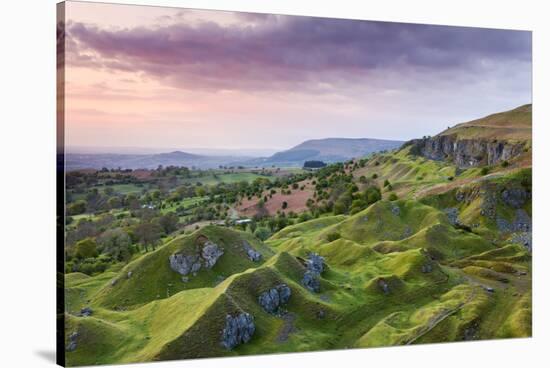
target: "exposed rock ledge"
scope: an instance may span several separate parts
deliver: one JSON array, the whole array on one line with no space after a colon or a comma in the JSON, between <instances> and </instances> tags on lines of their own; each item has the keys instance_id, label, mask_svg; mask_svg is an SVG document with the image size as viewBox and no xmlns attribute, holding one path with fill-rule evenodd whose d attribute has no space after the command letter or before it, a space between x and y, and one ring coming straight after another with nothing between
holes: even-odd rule
<instances>
[{"instance_id":1,"label":"exposed rock ledge","mask_svg":"<svg viewBox=\"0 0 550 368\"><path fill-rule=\"evenodd\" d=\"M457 135L439 135L434 137L411 140L405 145L412 145L411 153L423 156L429 159L441 161L445 160L449 160L460 167L471 167L498 164L504 161L510 160L519 155L524 151L525 143L500 140L472 139L457 138Z\"/></svg>"},{"instance_id":2,"label":"exposed rock ledge","mask_svg":"<svg viewBox=\"0 0 550 368\"><path fill-rule=\"evenodd\" d=\"M170 268L184 276L188 275L189 273L196 274L202 267L211 268L215 265L217 261L224 253L223 249L216 244L210 241L205 241L200 252L197 254L188 254L176 253L170 256L169 255Z\"/></svg>"},{"instance_id":3,"label":"exposed rock ledge","mask_svg":"<svg viewBox=\"0 0 550 368\"><path fill-rule=\"evenodd\" d=\"M292 293L290 288L285 284L279 284L273 288L261 294L258 299L259 303L266 312L273 314L277 314L281 312L281 307L288 303L289 300Z\"/></svg>"},{"instance_id":4,"label":"exposed rock ledge","mask_svg":"<svg viewBox=\"0 0 550 368\"><path fill-rule=\"evenodd\" d=\"M222 344L226 349L230 350L238 345L246 343L251 339L255 331L254 317L248 313L244 312L237 315L226 315L226 320L225 327L222 332Z\"/></svg>"}]
</instances>

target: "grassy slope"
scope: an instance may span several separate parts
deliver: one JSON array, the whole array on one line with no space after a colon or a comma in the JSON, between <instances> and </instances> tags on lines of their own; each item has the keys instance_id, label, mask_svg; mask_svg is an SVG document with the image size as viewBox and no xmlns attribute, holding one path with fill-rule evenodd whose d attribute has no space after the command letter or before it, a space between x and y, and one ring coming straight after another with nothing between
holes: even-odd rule
<instances>
[{"instance_id":1,"label":"grassy slope","mask_svg":"<svg viewBox=\"0 0 550 368\"><path fill-rule=\"evenodd\" d=\"M513 141L531 141L532 123L532 104L524 105L509 111L493 114L480 119L460 124L446 130L438 135L456 135L460 138L493 139L495 138Z\"/></svg>"},{"instance_id":2,"label":"grassy slope","mask_svg":"<svg viewBox=\"0 0 550 368\"><path fill-rule=\"evenodd\" d=\"M130 263L113 279L117 282L113 285L109 281L95 296L92 303L111 308L120 307L128 308L155 300L169 297L180 291L197 288L214 286L220 279L258 265L248 259L242 244L244 239L252 245L266 258L270 257L273 253L270 249L262 245L250 234L212 226L207 226L191 235L187 235L175 239L151 253L146 254ZM171 270L168 259L170 255L184 250L193 251L196 246L196 240L200 235L204 235L224 249L224 253L212 269L202 269L196 276L189 275L189 281L183 283L179 274ZM128 272L132 272L132 276L128 278Z\"/></svg>"},{"instance_id":3,"label":"grassy slope","mask_svg":"<svg viewBox=\"0 0 550 368\"><path fill-rule=\"evenodd\" d=\"M486 176L459 186L452 187L447 190L442 192L436 191L431 192L427 190L424 197L421 201L426 204L440 209L451 208L456 208L459 212L459 220L463 223L473 227L473 231L488 238L501 238L498 240L504 240L502 234L498 234L496 221L496 217L485 216L481 215L484 204L489 201L494 201L496 210L499 217L512 222L516 214L516 209L509 207L504 203L500 194L505 190L516 189L523 189L531 192L531 180L532 170L528 168L508 171ZM521 208L529 215L531 215L531 201L529 200ZM461 193L466 199L458 202L457 197Z\"/></svg>"},{"instance_id":4,"label":"grassy slope","mask_svg":"<svg viewBox=\"0 0 550 368\"><path fill-rule=\"evenodd\" d=\"M512 161L509 168L491 167L485 176L480 167L461 171L446 162L436 162L413 156L405 148L397 152L373 156L365 167L352 172L357 181L363 175L380 186L387 178L401 199L393 202L383 200L352 216L328 216L287 227L262 244L248 233L212 226L175 238L153 252L142 255L123 268L114 268L92 278L82 274L66 274L67 298L67 334L78 330L77 349L66 354L69 365L108 363L332 349L531 336L531 255L522 245L510 243L511 236L498 231L494 218L482 216L481 211L487 198L492 198L497 215L510 221L517 210L506 205L499 196L504 188L531 189L528 161ZM202 270L186 284L169 268L168 257L174 252L194 248L200 233L221 245L225 253L211 270ZM256 332L249 343L227 352L219 343L226 315L242 311L250 313L255 317ZM290 286L292 293L285 317L268 315L258 306L257 298L264 291L282 282ZM504 119L498 114L470 124L464 131L485 130L487 121L495 127L490 134L514 134L518 140L530 121L508 119L516 114L526 116L526 106ZM311 293L300 284L304 273L303 259L311 252L317 252L326 259L326 268L321 277L321 293ZM265 256L261 263L253 263L247 259L242 246L244 238ZM443 210L456 207L460 222L471 227L469 231L452 226ZM92 317L76 317L80 308L90 305L94 310ZM521 208L530 215L532 204L528 201ZM389 292L384 292L380 283L388 284ZM329 235L341 234L330 242ZM466 200L457 200L458 194L463 194ZM384 199L391 192L383 189ZM431 272L422 272L430 264Z\"/></svg>"},{"instance_id":5,"label":"grassy slope","mask_svg":"<svg viewBox=\"0 0 550 368\"><path fill-rule=\"evenodd\" d=\"M487 167L489 175L483 173L481 168L459 169L450 163L429 160L425 158L410 154L410 146L406 146L396 152L376 155L367 163L366 167L353 171L355 179L364 176L381 187L385 180L391 181L395 193L404 198L421 198L436 190L442 193L462 185L481 180L485 177L491 179L492 176L507 175L519 170L531 167L532 112L532 105L524 105L512 110L495 114L466 123L459 124L442 132L438 135L455 135L459 138L468 139L485 139L526 143L526 152L510 160L508 169L499 166ZM377 175L378 179L371 179L373 174ZM389 195L389 190L384 195Z\"/></svg>"},{"instance_id":6,"label":"grassy slope","mask_svg":"<svg viewBox=\"0 0 550 368\"><path fill-rule=\"evenodd\" d=\"M235 173L217 173L214 175L206 175L202 177L195 177L181 180L184 182L189 183L195 183L199 182L205 185L215 185L221 183L228 183L228 184L241 182L242 181L246 181L251 182L258 178L271 179L272 177L249 172L239 172Z\"/></svg>"},{"instance_id":7,"label":"grassy slope","mask_svg":"<svg viewBox=\"0 0 550 368\"><path fill-rule=\"evenodd\" d=\"M481 176L481 168L473 168L465 170L459 170L454 166L448 163L429 160L419 156L414 156L409 153L411 147L406 147L397 152L376 155L368 161L365 167L353 171L353 175L358 183L362 175L367 178L369 183L382 187L386 179L392 184L393 190L389 191L386 187L383 191L383 196L387 197L391 191L395 193L401 198L417 198L423 190L439 185L446 186L460 180L470 180L473 178ZM449 181L450 176L453 178L453 182ZM377 178L371 179L375 173Z\"/></svg>"}]
</instances>

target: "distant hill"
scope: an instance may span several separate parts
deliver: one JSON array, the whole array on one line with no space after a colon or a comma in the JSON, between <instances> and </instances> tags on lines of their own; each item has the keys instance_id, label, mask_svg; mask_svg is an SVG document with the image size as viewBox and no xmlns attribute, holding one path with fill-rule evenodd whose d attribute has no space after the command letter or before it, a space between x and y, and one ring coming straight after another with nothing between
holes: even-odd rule
<instances>
[{"instance_id":1,"label":"distant hill","mask_svg":"<svg viewBox=\"0 0 550 368\"><path fill-rule=\"evenodd\" d=\"M371 153L397 148L404 142L387 140L369 139L326 138L328 139L310 140L306 141L288 150L275 153L271 156L263 158L257 158L242 156L202 155L179 151L165 153L145 154L78 153L68 153L65 157L67 170L112 168L135 169L151 169L156 168L160 165L165 166L179 166L194 167L204 169L216 168L220 166L245 166L249 167L260 166L273 166L301 167L305 161L313 161L333 162L344 161L352 158L365 156Z\"/></svg>"},{"instance_id":2,"label":"distant hill","mask_svg":"<svg viewBox=\"0 0 550 368\"><path fill-rule=\"evenodd\" d=\"M386 150L397 148L403 143L402 141L361 138L357 139L345 138L328 138L324 139L308 140L290 149L289 151L315 150L320 159L325 158L335 157L348 159L367 155L371 153Z\"/></svg>"},{"instance_id":3,"label":"distant hill","mask_svg":"<svg viewBox=\"0 0 550 368\"><path fill-rule=\"evenodd\" d=\"M173 152L154 154L84 154L70 153L66 155L66 166L67 170L83 169L86 168L100 169L104 167L110 169L114 168L133 169L152 169L156 168L160 165L165 166L177 166L196 167L205 169L212 168L216 168L220 165L224 165L237 160L244 160L249 158L244 157L222 156L214 156L198 155L180 151Z\"/></svg>"},{"instance_id":4,"label":"distant hill","mask_svg":"<svg viewBox=\"0 0 550 368\"><path fill-rule=\"evenodd\" d=\"M353 138L327 138L323 139L307 140L300 144L285 151L278 152L271 156L266 158L257 159L244 163L248 166L302 166L305 161L321 161L330 163L333 162L345 161L354 158L366 156L372 153L399 148L403 143L402 141L361 138L357 139Z\"/></svg>"}]
</instances>

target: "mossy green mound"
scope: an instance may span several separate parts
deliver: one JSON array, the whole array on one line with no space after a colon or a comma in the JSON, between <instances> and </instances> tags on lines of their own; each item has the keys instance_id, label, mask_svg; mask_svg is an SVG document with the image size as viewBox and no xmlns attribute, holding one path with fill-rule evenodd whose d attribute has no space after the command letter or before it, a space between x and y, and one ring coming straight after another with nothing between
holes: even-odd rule
<instances>
[{"instance_id":1,"label":"mossy green mound","mask_svg":"<svg viewBox=\"0 0 550 368\"><path fill-rule=\"evenodd\" d=\"M189 235L181 236L152 252L144 255L129 264L103 287L93 300L94 303L111 308L128 308L155 300L169 297L182 290L214 286L225 278L235 273L257 266L273 255L273 251L265 246L250 234L221 227L208 226ZM195 252L202 238L206 238L223 249L224 253L212 268L202 268L194 275L190 274L186 276L186 282L182 281L182 276L170 267L169 257L174 253L187 251ZM247 242L255 249L262 254L262 260L254 262L249 259L243 246L243 241Z\"/></svg>"}]
</instances>

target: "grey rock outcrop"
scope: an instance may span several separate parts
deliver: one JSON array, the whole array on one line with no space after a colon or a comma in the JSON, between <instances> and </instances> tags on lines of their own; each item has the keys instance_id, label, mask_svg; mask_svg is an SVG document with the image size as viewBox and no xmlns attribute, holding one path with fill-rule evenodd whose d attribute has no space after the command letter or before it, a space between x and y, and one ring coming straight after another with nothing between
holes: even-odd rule
<instances>
[{"instance_id":1,"label":"grey rock outcrop","mask_svg":"<svg viewBox=\"0 0 550 368\"><path fill-rule=\"evenodd\" d=\"M309 271L306 271L302 280L302 284L309 290L313 292L320 292L320 285L319 274L313 272L308 270Z\"/></svg>"},{"instance_id":2,"label":"grey rock outcrop","mask_svg":"<svg viewBox=\"0 0 550 368\"><path fill-rule=\"evenodd\" d=\"M457 225L459 224L458 215L459 217L459 212L457 208L455 207L451 207L453 208L448 208L444 210L444 212L447 216L449 220L449 222L453 225Z\"/></svg>"},{"instance_id":3,"label":"grey rock outcrop","mask_svg":"<svg viewBox=\"0 0 550 368\"><path fill-rule=\"evenodd\" d=\"M243 247L248 257L251 261L256 262L260 261L262 257L261 253L260 253L253 248L252 247L248 242L244 240L243 243Z\"/></svg>"},{"instance_id":4,"label":"grey rock outcrop","mask_svg":"<svg viewBox=\"0 0 550 368\"><path fill-rule=\"evenodd\" d=\"M511 237L510 241L513 243L517 243L521 244L525 247L530 251L532 251L532 233L530 232L519 232L521 233L516 233Z\"/></svg>"},{"instance_id":5,"label":"grey rock outcrop","mask_svg":"<svg viewBox=\"0 0 550 368\"><path fill-rule=\"evenodd\" d=\"M258 299L259 303L266 312L273 314L278 314L282 306L288 303L291 295L291 289L285 284L279 284L273 288L261 294Z\"/></svg>"},{"instance_id":6,"label":"grey rock outcrop","mask_svg":"<svg viewBox=\"0 0 550 368\"><path fill-rule=\"evenodd\" d=\"M190 274L196 274L202 267L207 268L212 268L224 253L223 249L216 244L210 241L206 241L203 246L199 254L188 254L176 253L169 256L170 267L175 271L179 273L183 276Z\"/></svg>"},{"instance_id":7,"label":"grey rock outcrop","mask_svg":"<svg viewBox=\"0 0 550 368\"><path fill-rule=\"evenodd\" d=\"M315 292L320 292L320 280L319 278L324 269L324 258L315 253L311 253L305 263L306 267L306 271L302 280L302 284L309 290Z\"/></svg>"},{"instance_id":8,"label":"grey rock outcrop","mask_svg":"<svg viewBox=\"0 0 550 368\"><path fill-rule=\"evenodd\" d=\"M206 268L210 268L214 266L217 261L223 254L223 250L214 243L207 241L202 249L202 257L204 261L204 265Z\"/></svg>"},{"instance_id":9,"label":"grey rock outcrop","mask_svg":"<svg viewBox=\"0 0 550 368\"><path fill-rule=\"evenodd\" d=\"M75 331L69 335L69 340L66 349L69 352L76 350L77 346L77 339L79 335L78 332Z\"/></svg>"},{"instance_id":10,"label":"grey rock outcrop","mask_svg":"<svg viewBox=\"0 0 550 368\"><path fill-rule=\"evenodd\" d=\"M496 220L497 226L500 231L505 233L514 232L530 232L532 225L531 219L525 210L521 209L517 209L515 217L512 222L510 222L503 218L498 217Z\"/></svg>"},{"instance_id":11,"label":"grey rock outcrop","mask_svg":"<svg viewBox=\"0 0 550 368\"><path fill-rule=\"evenodd\" d=\"M516 210L516 215L513 224L514 230L520 232L530 232L532 227L532 222L530 217L525 210L521 209L517 209L519 210Z\"/></svg>"},{"instance_id":12,"label":"grey rock outcrop","mask_svg":"<svg viewBox=\"0 0 550 368\"><path fill-rule=\"evenodd\" d=\"M497 217L496 222L499 231L503 233L511 233L510 242L524 245L531 253L532 249L532 221L528 213L522 209L516 209L515 217L511 222L503 218Z\"/></svg>"},{"instance_id":13,"label":"grey rock outcrop","mask_svg":"<svg viewBox=\"0 0 550 368\"><path fill-rule=\"evenodd\" d=\"M383 294L389 294L390 292L390 288L388 283L383 279L379 279L377 283L378 283L378 287L385 293Z\"/></svg>"},{"instance_id":14,"label":"grey rock outcrop","mask_svg":"<svg viewBox=\"0 0 550 368\"><path fill-rule=\"evenodd\" d=\"M170 267L175 271L179 273L184 276L188 274L193 272L197 272L201 267L201 263L199 257L196 255L172 254L169 258L170 263Z\"/></svg>"},{"instance_id":15,"label":"grey rock outcrop","mask_svg":"<svg viewBox=\"0 0 550 368\"><path fill-rule=\"evenodd\" d=\"M524 150L524 144L500 140L493 140L470 138L460 138L455 135L440 135L428 138L412 140L408 144L414 146L410 151L427 158L439 161L449 160L459 167L473 167L485 165L494 165L504 161L509 160L521 154Z\"/></svg>"},{"instance_id":16,"label":"grey rock outcrop","mask_svg":"<svg viewBox=\"0 0 550 368\"><path fill-rule=\"evenodd\" d=\"M478 327L477 323L474 324L468 327L464 330L464 340L466 341L470 341L478 339Z\"/></svg>"},{"instance_id":17,"label":"grey rock outcrop","mask_svg":"<svg viewBox=\"0 0 550 368\"><path fill-rule=\"evenodd\" d=\"M322 273L324 269L324 258L321 256L315 253L310 253L307 260L306 261L306 267L308 270L318 274Z\"/></svg>"},{"instance_id":18,"label":"grey rock outcrop","mask_svg":"<svg viewBox=\"0 0 550 368\"><path fill-rule=\"evenodd\" d=\"M225 326L222 332L222 344L225 348L230 350L237 346L249 342L255 331L255 326L253 317L248 313L244 312L235 316L229 315L226 316L226 321Z\"/></svg>"},{"instance_id":19,"label":"grey rock outcrop","mask_svg":"<svg viewBox=\"0 0 550 368\"><path fill-rule=\"evenodd\" d=\"M85 317L87 317L93 314L93 312L92 308L88 307L84 307L86 308L82 308L80 312L80 316Z\"/></svg>"},{"instance_id":20,"label":"grey rock outcrop","mask_svg":"<svg viewBox=\"0 0 550 368\"><path fill-rule=\"evenodd\" d=\"M520 208L527 203L527 201L531 199L531 193L524 188L509 188L511 189L506 189L502 191L501 196L502 200L509 206L513 208L519 209Z\"/></svg>"}]
</instances>

